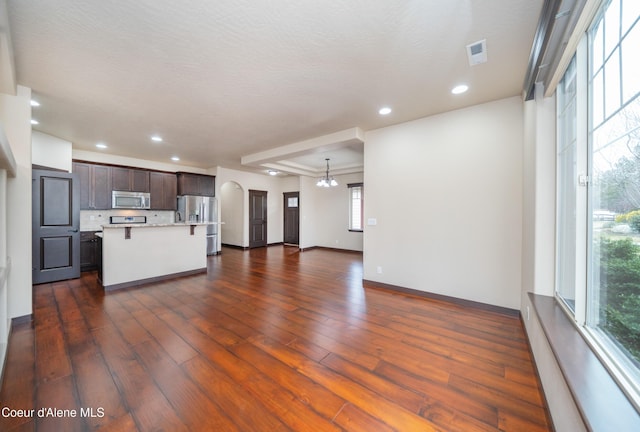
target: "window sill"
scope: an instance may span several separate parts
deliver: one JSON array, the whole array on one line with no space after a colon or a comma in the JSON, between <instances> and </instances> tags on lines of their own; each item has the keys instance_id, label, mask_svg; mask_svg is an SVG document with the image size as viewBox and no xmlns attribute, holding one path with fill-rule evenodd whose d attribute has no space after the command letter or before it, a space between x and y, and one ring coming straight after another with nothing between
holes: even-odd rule
<instances>
[{"instance_id":1,"label":"window sill","mask_svg":"<svg viewBox=\"0 0 640 432\"><path fill-rule=\"evenodd\" d=\"M616 431L631 430L640 431L640 415L588 344L580 332L553 297L537 295L529 293L529 297L537 315L542 328L580 413L587 427L594 431Z\"/></svg>"}]
</instances>

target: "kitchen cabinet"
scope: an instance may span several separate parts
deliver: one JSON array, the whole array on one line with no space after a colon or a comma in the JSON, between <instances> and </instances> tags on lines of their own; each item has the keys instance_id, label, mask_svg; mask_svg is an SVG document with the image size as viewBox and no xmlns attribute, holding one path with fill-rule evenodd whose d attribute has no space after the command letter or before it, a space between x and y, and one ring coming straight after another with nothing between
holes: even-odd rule
<instances>
[{"instance_id":1,"label":"kitchen cabinet","mask_svg":"<svg viewBox=\"0 0 640 432\"><path fill-rule=\"evenodd\" d=\"M72 168L73 172L79 175L80 191L80 210L103 210L111 208L111 193L112 189L111 182L111 167L101 165L77 162L74 162Z\"/></svg>"},{"instance_id":2,"label":"kitchen cabinet","mask_svg":"<svg viewBox=\"0 0 640 432\"><path fill-rule=\"evenodd\" d=\"M150 209L155 210L177 210L177 202L176 198L177 194L177 178L175 174L151 171L149 174L150 200Z\"/></svg>"},{"instance_id":3,"label":"kitchen cabinet","mask_svg":"<svg viewBox=\"0 0 640 432\"><path fill-rule=\"evenodd\" d=\"M95 270L98 268L99 250L98 251L99 244L98 239L95 235L96 231L84 231L80 233L80 261L81 271L86 271Z\"/></svg>"},{"instance_id":4,"label":"kitchen cabinet","mask_svg":"<svg viewBox=\"0 0 640 432\"><path fill-rule=\"evenodd\" d=\"M215 176L179 172L177 173L178 185L178 195L215 196Z\"/></svg>"},{"instance_id":5,"label":"kitchen cabinet","mask_svg":"<svg viewBox=\"0 0 640 432\"><path fill-rule=\"evenodd\" d=\"M111 167L111 174L112 188L113 190L137 192L150 192L150 180L149 171L122 167Z\"/></svg>"}]
</instances>

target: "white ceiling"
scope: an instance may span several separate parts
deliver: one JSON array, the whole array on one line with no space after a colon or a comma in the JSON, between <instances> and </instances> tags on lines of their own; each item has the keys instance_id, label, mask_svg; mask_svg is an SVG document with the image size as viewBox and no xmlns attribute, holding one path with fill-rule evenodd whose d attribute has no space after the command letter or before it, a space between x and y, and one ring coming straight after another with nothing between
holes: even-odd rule
<instances>
[{"instance_id":1,"label":"white ceiling","mask_svg":"<svg viewBox=\"0 0 640 432\"><path fill-rule=\"evenodd\" d=\"M107 153L167 163L172 155L180 156L179 164L203 168L219 166L256 171L272 165L285 172L310 174L325 170L325 157L331 158L332 170L362 171L362 132L454 109L521 94L533 38L543 0L282 0L276 3L257 0L191 0L187 3L168 0L110 1L102 0L7 0L18 83L31 88L41 106L33 109L33 117L41 123L33 128L72 142L74 148L95 151L98 141L108 145ZM486 38L488 63L469 67L465 46ZM450 89L458 83L467 83L471 89L463 95L452 96ZM394 110L385 118L376 112L384 105ZM165 140L160 144L149 141L152 134L160 134ZM344 132L348 138L334 140Z\"/></svg>"}]
</instances>

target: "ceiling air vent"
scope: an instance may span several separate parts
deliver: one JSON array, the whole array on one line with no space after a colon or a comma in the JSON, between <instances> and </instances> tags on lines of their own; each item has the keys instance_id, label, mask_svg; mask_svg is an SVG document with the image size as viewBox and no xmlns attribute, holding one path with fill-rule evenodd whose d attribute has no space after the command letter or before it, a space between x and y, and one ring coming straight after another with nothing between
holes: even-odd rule
<instances>
[{"instance_id":1,"label":"ceiling air vent","mask_svg":"<svg viewBox=\"0 0 640 432\"><path fill-rule=\"evenodd\" d=\"M486 39L467 45L466 47L470 66L472 66L483 63L487 62L486 45Z\"/></svg>"}]
</instances>

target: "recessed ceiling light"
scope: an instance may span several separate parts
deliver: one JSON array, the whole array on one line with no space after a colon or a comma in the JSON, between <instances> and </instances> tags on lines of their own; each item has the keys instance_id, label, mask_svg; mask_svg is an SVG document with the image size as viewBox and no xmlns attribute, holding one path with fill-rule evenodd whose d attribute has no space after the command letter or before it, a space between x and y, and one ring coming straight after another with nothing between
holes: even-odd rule
<instances>
[{"instance_id":1,"label":"recessed ceiling light","mask_svg":"<svg viewBox=\"0 0 640 432\"><path fill-rule=\"evenodd\" d=\"M181 159L179 158L180 157L175 156L171 157L171 160L174 161L178 161Z\"/></svg>"},{"instance_id":2,"label":"recessed ceiling light","mask_svg":"<svg viewBox=\"0 0 640 432\"><path fill-rule=\"evenodd\" d=\"M380 109L379 112L380 115L387 115L391 113L392 111L393 110L389 107L384 107Z\"/></svg>"},{"instance_id":3,"label":"recessed ceiling light","mask_svg":"<svg viewBox=\"0 0 640 432\"><path fill-rule=\"evenodd\" d=\"M30 103L30 104L32 107L36 107L40 106L40 103L35 100L31 100Z\"/></svg>"},{"instance_id":4,"label":"recessed ceiling light","mask_svg":"<svg viewBox=\"0 0 640 432\"><path fill-rule=\"evenodd\" d=\"M278 171L270 169L269 171L268 169L268 174L272 176L274 176L278 174Z\"/></svg>"},{"instance_id":5,"label":"recessed ceiling light","mask_svg":"<svg viewBox=\"0 0 640 432\"><path fill-rule=\"evenodd\" d=\"M151 137L151 140L155 142L161 142L163 141L162 137L158 136L159 135L155 135Z\"/></svg>"},{"instance_id":6,"label":"recessed ceiling light","mask_svg":"<svg viewBox=\"0 0 640 432\"><path fill-rule=\"evenodd\" d=\"M460 94L464 93L468 90L468 86L463 84L461 85L459 85L453 88L451 91L452 94Z\"/></svg>"},{"instance_id":7,"label":"recessed ceiling light","mask_svg":"<svg viewBox=\"0 0 640 432\"><path fill-rule=\"evenodd\" d=\"M106 149L107 147L107 145L103 143L100 143L96 144L96 147L100 149Z\"/></svg>"},{"instance_id":8,"label":"recessed ceiling light","mask_svg":"<svg viewBox=\"0 0 640 432\"><path fill-rule=\"evenodd\" d=\"M31 119L31 124L33 125L37 125L40 123L36 120L34 119Z\"/></svg>"}]
</instances>

